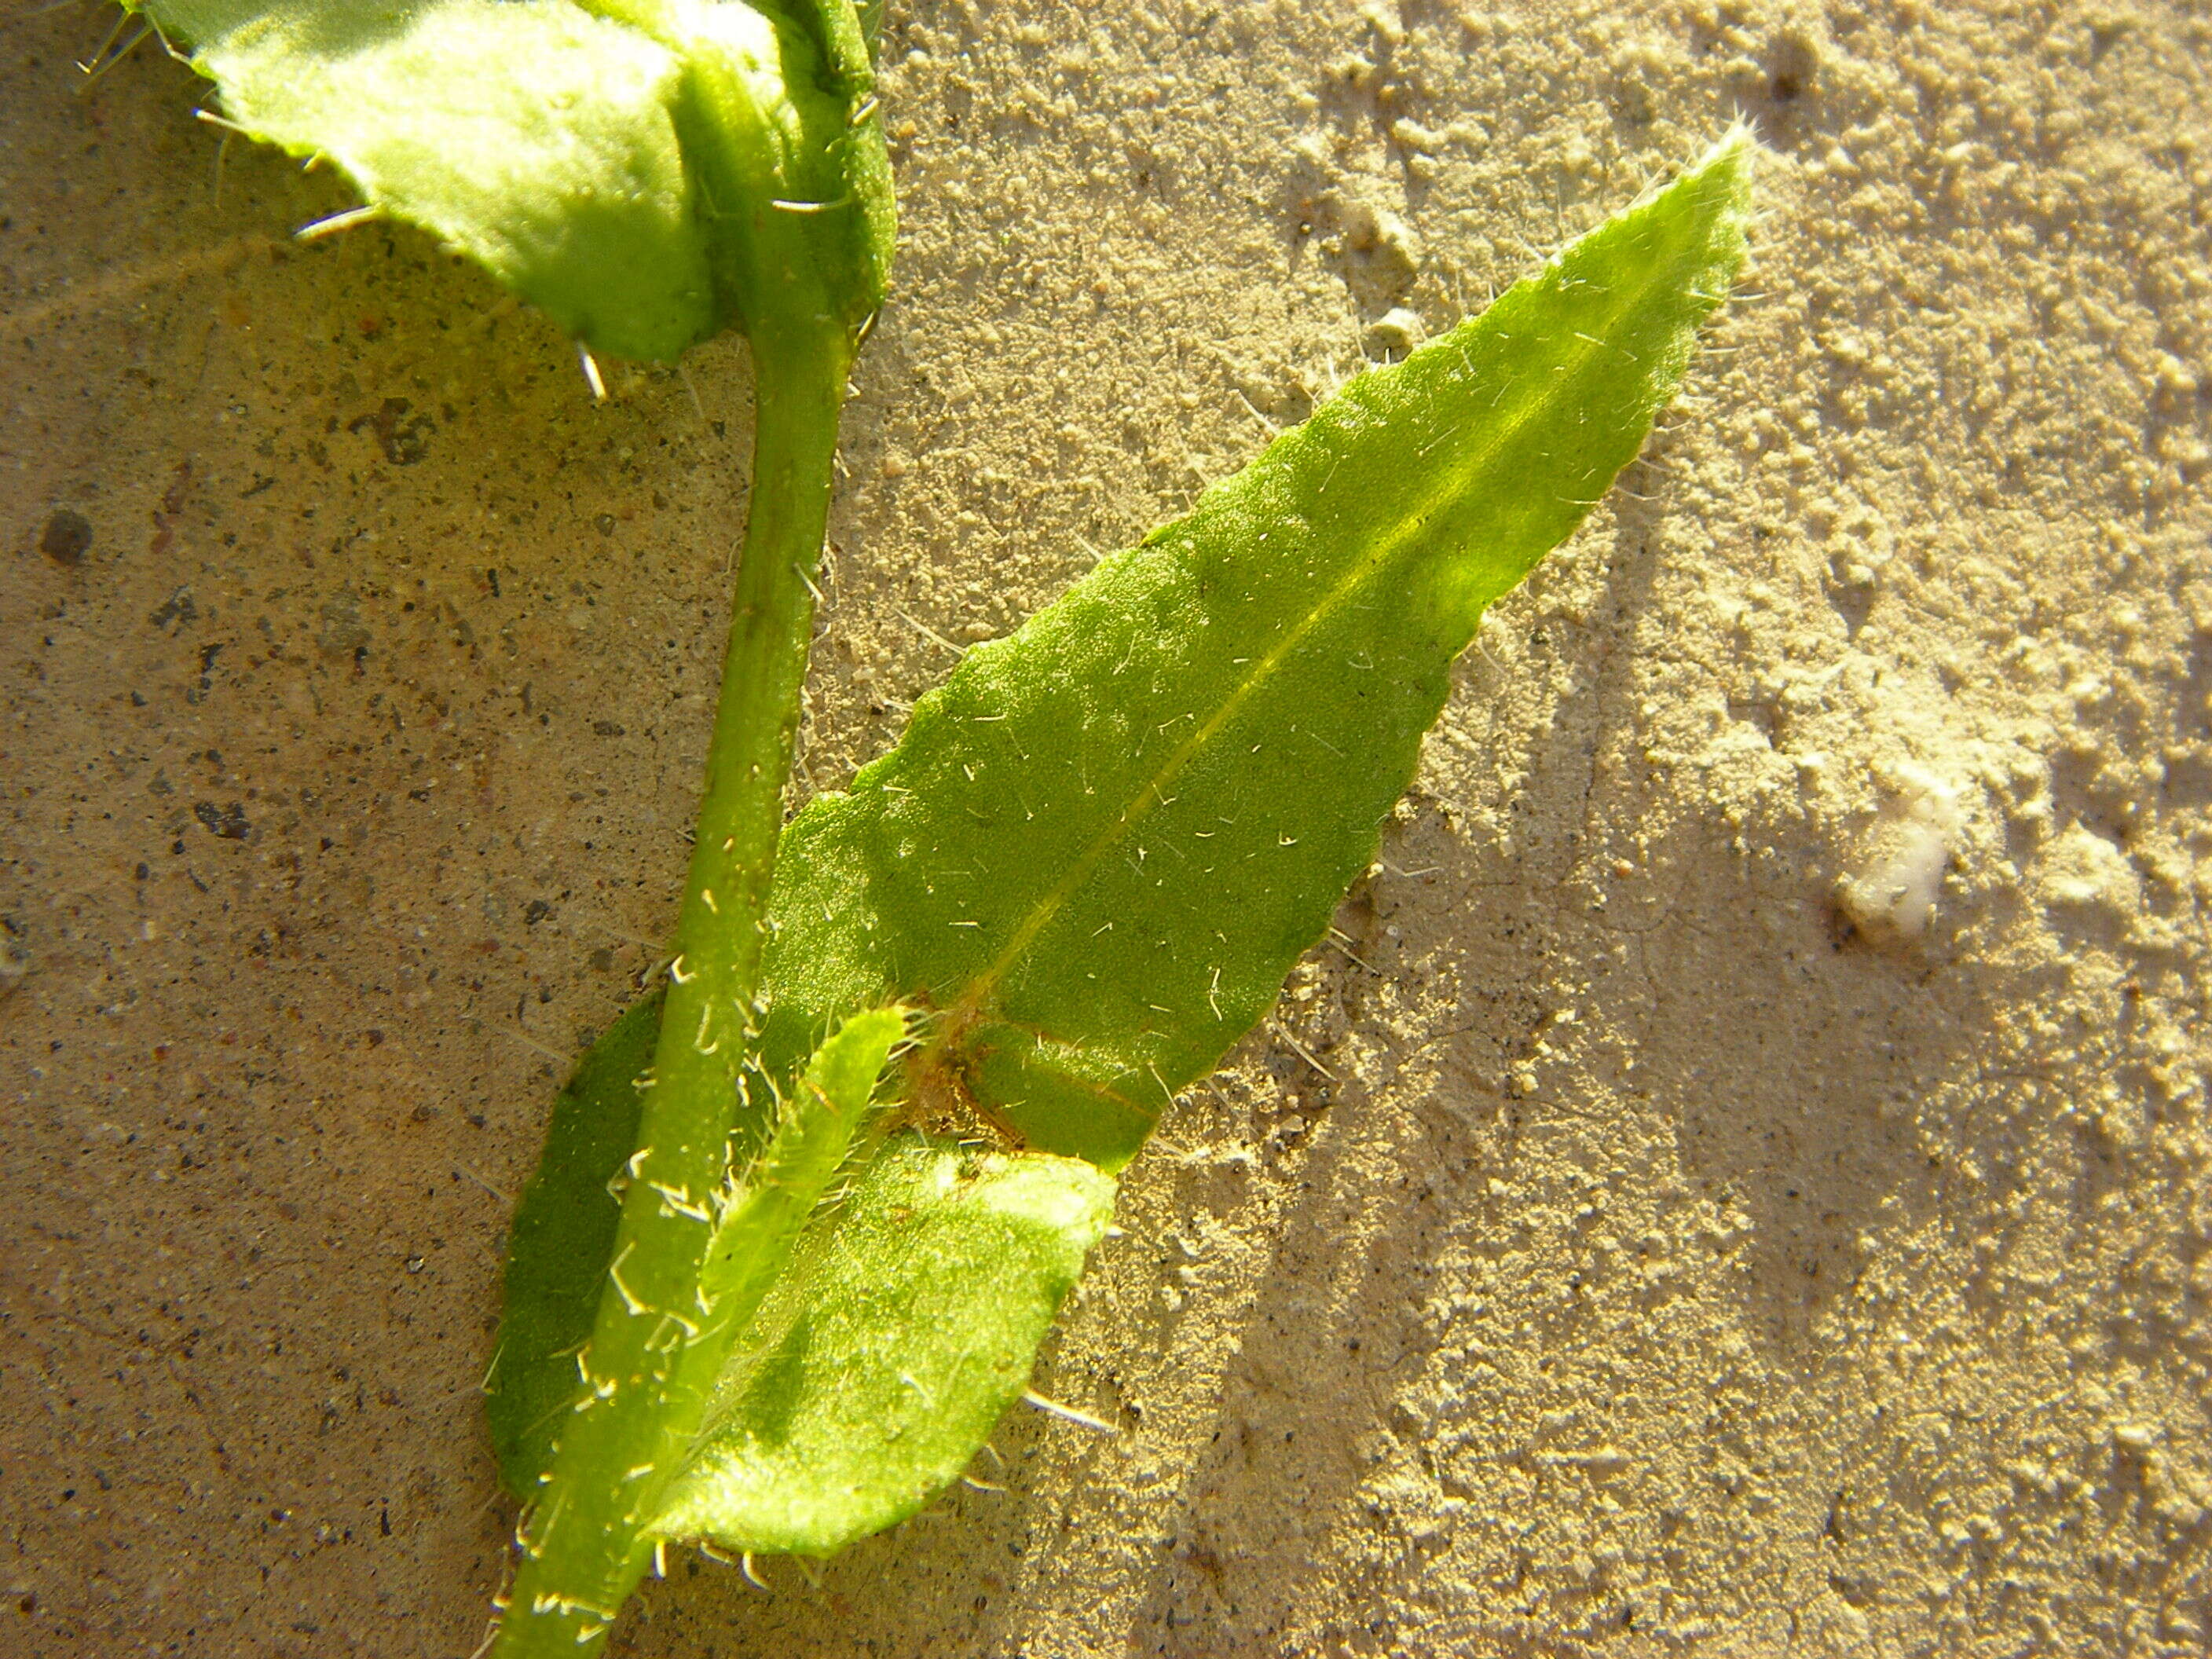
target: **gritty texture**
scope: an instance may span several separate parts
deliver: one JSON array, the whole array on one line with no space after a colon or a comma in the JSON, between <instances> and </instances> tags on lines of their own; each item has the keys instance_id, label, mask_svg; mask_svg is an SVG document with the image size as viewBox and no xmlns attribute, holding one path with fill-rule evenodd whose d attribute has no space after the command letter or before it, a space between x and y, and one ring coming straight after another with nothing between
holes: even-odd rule
<instances>
[{"instance_id":1,"label":"gritty texture","mask_svg":"<svg viewBox=\"0 0 2212 1659\"><path fill-rule=\"evenodd\" d=\"M1119 1433L1019 1412L957 1496L805 1579L678 1556L621 1627L616 1651L665 1659L781 1655L2200 1655L2212 1639L2212 1149L2203 1079L2212 778L2212 26L2186 4L1500 5L893 0L884 88L904 218L895 301L857 371L799 794L878 753L962 643L997 635L1243 459L1351 368L1435 331L1746 112L1768 141L1755 270L1646 460L1484 632L1382 854L1270 1021L1163 1124L1037 1380ZM78 97L72 67L109 21L91 5L21 9L0 27L0 1649L25 1655L464 1656L476 1644L508 1532L478 1411L504 1224L561 1071L651 967L673 914L740 511L750 385L741 346L708 348L681 374L618 369L596 408L558 335L418 235L370 227L301 246L286 233L347 204L335 183L189 120L194 82L149 47Z\"/></svg>"}]
</instances>

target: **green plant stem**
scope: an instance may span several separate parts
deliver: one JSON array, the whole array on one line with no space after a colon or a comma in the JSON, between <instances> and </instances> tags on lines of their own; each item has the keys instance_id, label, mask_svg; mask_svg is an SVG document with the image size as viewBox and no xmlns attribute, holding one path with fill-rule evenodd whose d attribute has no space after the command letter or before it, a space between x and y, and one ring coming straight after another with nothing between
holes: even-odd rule
<instances>
[{"instance_id":1,"label":"green plant stem","mask_svg":"<svg viewBox=\"0 0 2212 1659\"><path fill-rule=\"evenodd\" d=\"M653 1553L646 1530L693 1438L738 1321L732 1309L713 1307L700 1288L738 1102L739 1078L756 1025L764 921L814 615L812 574L823 542L838 416L852 350L843 329L829 325L757 331L754 486L700 816L655 1055L608 1279L591 1337L578 1359L585 1389L519 1535L523 1558L497 1637L493 1659L595 1653Z\"/></svg>"}]
</instances>

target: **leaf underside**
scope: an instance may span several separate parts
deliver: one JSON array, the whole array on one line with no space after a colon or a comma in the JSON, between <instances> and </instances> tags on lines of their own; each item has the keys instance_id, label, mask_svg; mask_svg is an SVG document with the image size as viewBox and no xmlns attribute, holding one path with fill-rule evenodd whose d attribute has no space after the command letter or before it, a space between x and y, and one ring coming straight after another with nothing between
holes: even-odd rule
<instances>
[{"instance_id":1,"label":"leaf underside","mask_svg":"<svg viewBox=\"0 0 2212 1659\"><path fill-rule=\"evenodd\" d=\"M574 1358L592 1329L621 1215L616 1187L635 1148L644 1099L638 1081L650 1072L661 1003L658 994L631 1006L588 1054L557 1099L538 1170L520 1199L512 1226L496 1356L485 1382L486 1407L503 1486L519 1498L534 1496L558 1432L582 1389ZM810 1060L806 1078L833 1110L792 1115L763 1152L747 1190L732 1194L709 1255L702 1289L711 1305L754 1307L762 1293L750 1270L780 1258L867 1117L869 1101L887 1052L903 1030L904 1016L894 1009L854 1016Z\"/></svg>"},{"instance_id":2,"label":"leaf underside","mask_svg":"<svg viewBox=\"0 0 2212 1659\"><path fill-rule=\"evenodd\" d=\"M810 1217L856 1149L872 1146L878 1117L872 1099L890 1051L905 1033L906 1012L892 1007L854 1014L809 1060L801 1085L785 1105L773 1136L731 1188L698 1279L698 1296L714 1320L734 1328L753 1317Z\"/></svg>"},{"instance_id":3,"label":"leaf underside","mask_svg":"<svg viewBox=\"0 0 2212 1659\"><path fill-rule=\"evenodd\" d=\"M1697 327L1726 294L1741 252L1751 141L1739 132L1666 191L1600 226L1472 319L1392 366L1366 374L1176 521L1098 568L1009 638L973 649L945 684L922 698L897 749L860 772L848 795L818 797L785 832L773 900L766 1063L787 1069L842 1010L899 997L939 1011L936 1036L908 1065L914 1087L977 1106L1030 1146L1119 1169L1134 1153L1175 1091L1201 1076L1274 1000L1287 969L1320 937L1340 896L1376 856L1380 822L1402 793L1481 612L1574 528L1638 449L1688 360Z\"/></svg>"},{"instance_id":4,"label":"leaf underside","mask_svg":"<svg viewBox=\"0 0 2212 1659\"><path fill-rule=\"evenodd\" d=\"M878 127L844 139L848 91L821 68L839 57L840 0L629 5L579 0L131 0L220 88L224 118L252 137L337 165L380 215L422 227L544 311L567 332L612 356L665 362L740 319L755 275L724 244L747 222L776 219L764 197L808 194L868 203L784 228L820 240L861 270L860 315L880 301L881 267L889 261L889 191ZM742 90L732 99L702 95L691 71L703 61ZM743 190L731 179L774 161L790 176L762 189ZM764 198L707 201L704 175L721 191Z\"/></svg>"},{"instance_id":5,"label":"leaf underside","mask_svg":"<svg viewBox=\"0 0 2212 1659\"><path fill-rule=\"evenodd\" d=\"M424 227L546 310L564 328L614 354L664 360L712 331L712 294L703 246L691 223L684 167L670 109L679 73L674 56L656 43L562 0L441 0L433 4L335 5L319 0L148 0L144 10L173 38L192 44L195 66L222 87L225 118L296 155L326 155L383 210Z\"/></svg>"},{"instance_id":6,"label":"leaf underside","mask_svg":"<svg viewBox=\"0 0 2212 1659\"><path fill-rule=\"evenodd\" d=\"M653 1530L671 1539L708 1539L738 1551L825 1555L912 1515L959 1475L1028 1381L1036 1348L1109 1219L1115 1182L1085 1162L1042 1156L983 1154L947 1141L904 1133L890 1139L842 1204L820 1213L800 1240L789 1270L732 1353L690 1465L678 1476Z\"/></svg>"}]
</instances>

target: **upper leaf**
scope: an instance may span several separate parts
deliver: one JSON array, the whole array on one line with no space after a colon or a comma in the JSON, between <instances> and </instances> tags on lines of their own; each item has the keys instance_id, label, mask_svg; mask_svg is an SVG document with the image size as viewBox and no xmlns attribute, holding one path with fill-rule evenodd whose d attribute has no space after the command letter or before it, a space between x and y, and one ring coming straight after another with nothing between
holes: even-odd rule
<instances>
[{"instance_id":1,"label":"upper leaf","mask_svg":"<svg viewBox=\"0 0 2212 1659\"><path fill-rule=\"evenodd\" d=\"M765 1063L787 1069L843 1009L896 997L939 1014L908 1072L925 1100L975 1105L1032 1146L1117 1169L1132 1156L1174 1091L1200 1076L1258 1018L1377 847L1379 822L1402 793L1480 612L1571 532L1634 454L1682 372L1698 326L1725 295L1741 255L1752 143L1739 131L1666 191L1601 225L1472 319L1393 367L1367 374L1174 523L1100 568L1010 638L974 649L946 684L922 699L898 748L860 772L848 795L817 799L787 830L777 866Z\"/></svg>"},{"instance_id":2,"label":"upper leaf","mask_svg":"<svg viewBox=\"0 0 2212 1659\"><path fill-rule=\"evenodd\" d=\"M891 193L863 26L848 0L134 0L220 88L228 119L295 154L326 156L386 215L419 224L475 259L596 349L664 362L724 327L811 327L825 317L855 329L880 303L890 255Z\"/></svg>"}]
</instances>

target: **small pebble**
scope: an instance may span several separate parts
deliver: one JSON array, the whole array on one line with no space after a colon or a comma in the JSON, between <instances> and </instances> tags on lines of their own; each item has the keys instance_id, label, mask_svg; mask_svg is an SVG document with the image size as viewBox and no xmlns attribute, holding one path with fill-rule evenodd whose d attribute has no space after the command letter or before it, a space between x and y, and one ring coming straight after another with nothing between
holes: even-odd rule
<instances>
[{"instance_id":1,"label":"small pebble","mask_svg":"<svg viewBox=\"0 0 2212 1659\"><path fill-rule=\"evenodd\" d=\"M45 524L40 540L40 552L55 562L68 568L80 565L93 540L93 527L83 515L64 507L52 514Z\"/></svg>"},{"instance_id":2,"label":"small pebble","mask_svg":"<svg viewBox=\"0 0 2212 1659\"><path fill-rule=\"evenodd\" d=\"M1394 308L1367 325L1364 341L1368 355L1397 358L1404 356L1426 337L1425 325L1420 316L1410 308L1401 307Z\"/></svg>"}]
</instances>

